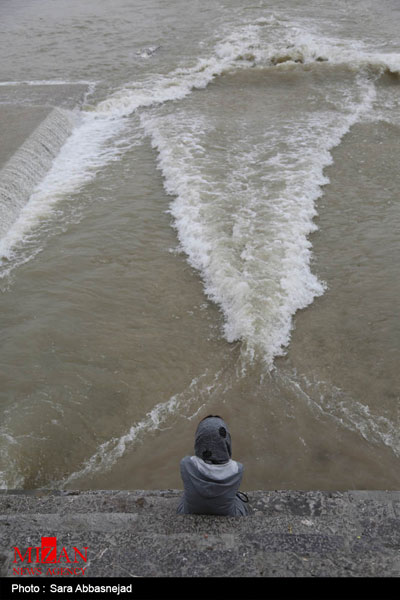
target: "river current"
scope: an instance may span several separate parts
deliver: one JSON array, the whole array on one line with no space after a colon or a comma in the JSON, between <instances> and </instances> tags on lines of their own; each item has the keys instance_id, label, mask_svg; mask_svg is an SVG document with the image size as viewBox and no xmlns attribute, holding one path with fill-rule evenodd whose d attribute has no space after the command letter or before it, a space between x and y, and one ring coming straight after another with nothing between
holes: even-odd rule
<instances>
[{"instance_id":1,"label":"river current","mask_svg":"<svg viewBox=\"0 0 400 600\"><path fill-rule=\"evenodd\" d=\"M4 160L0 168L0 482L3 488L143 489L180 487L179 459L192 452L195 425L206 414L221 414L231 427L234 458L245 464L244 489L399 489L400 322L399 318L400 188L400 8L397 1L293 0L284 1L139 0L17 0L0 6L0 119ZM28 122L38 123L24 135Z\"/></svg>"}]
</instances>

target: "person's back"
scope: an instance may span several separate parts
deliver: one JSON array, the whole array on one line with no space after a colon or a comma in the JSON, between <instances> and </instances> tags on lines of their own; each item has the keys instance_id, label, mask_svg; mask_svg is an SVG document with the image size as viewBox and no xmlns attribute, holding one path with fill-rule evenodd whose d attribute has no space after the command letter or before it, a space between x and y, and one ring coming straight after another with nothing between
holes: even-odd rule
<instances>
[{"instance_id":1,"label":"person's back","mask_svg":"<svg viewBox=\"0 0 400 600\"><path fill-rule=\"evenodd\" d=\"M237 494L241 483L243 472L243 465L231 459L231 440L229 431L226 424L220 416L209 416L201 421L196 431L195 442L195 456L187 456L182 459L180 465L181 475L184 486L184 493L177 510L181 514L211 514L229 516L243 516L247 514L247 506Z\"/></svg>"}]
</instances>

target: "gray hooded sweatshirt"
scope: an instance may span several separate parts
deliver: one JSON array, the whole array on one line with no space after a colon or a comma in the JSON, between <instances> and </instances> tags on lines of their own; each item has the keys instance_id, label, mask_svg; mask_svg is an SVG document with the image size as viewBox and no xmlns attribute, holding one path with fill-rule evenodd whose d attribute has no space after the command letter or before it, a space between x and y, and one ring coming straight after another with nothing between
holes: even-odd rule
<instances>
[{"instance_id":1,"label":"gray hooded sweatshirt","mask_svg":"<svg viewBox=\"0 0 400 600\"><path fill-rule=\"evenodd\" d=\"M226 423L219 417L210 417L200 422L196 432L195 443L195 456L187 456L182 459L180 465L181 476L184 484L184 493L177 510L181 514L209 514L231 516L243 516L247 514L247 506L237 495L243 475L243 465L231 459L231 439Z\"/></svg>"}]
</instances>

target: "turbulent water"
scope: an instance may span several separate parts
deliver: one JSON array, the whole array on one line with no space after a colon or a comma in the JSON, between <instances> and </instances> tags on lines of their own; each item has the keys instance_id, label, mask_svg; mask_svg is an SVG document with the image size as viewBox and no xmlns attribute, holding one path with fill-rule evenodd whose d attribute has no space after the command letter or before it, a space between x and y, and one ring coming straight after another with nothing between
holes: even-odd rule
<instances>
[{"instance_id":1,"label":"turbulent water","mask_svg":"<svg viewBox=\"0 0 400 600\"><path fill-rule=\"evenodd\" d=\"M122 0L21 1L1 4L0 122L7 123L1 144L9 154L0 169L0 378L0 487L135 488L180 487L179 458L191 452L196 421L208 414L221 414L231 425L234 457L244 463L246 489L298 488L309 489L399 488L399 388L400 336L399 313L400 55L400 8L396 0L249 2ZM38 124L17 144L17 129L36 117Z\"/></svg>"}]
</instances>

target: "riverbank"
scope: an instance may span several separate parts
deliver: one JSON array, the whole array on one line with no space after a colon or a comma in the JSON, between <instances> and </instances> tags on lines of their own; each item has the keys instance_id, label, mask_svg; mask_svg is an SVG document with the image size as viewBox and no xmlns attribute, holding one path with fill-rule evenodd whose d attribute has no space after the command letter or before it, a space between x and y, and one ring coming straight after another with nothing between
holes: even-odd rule
<instances>
[{"instance_id":1,"label":"riverbank","mask_svg":"<svg viewBox=\"0 0 400 600\"><path fill-rule=\"evenodd\" d=\"M48 568L85 568L83 576L94 577L392 577L400 575L400 491L372 491L325 492L321 491L249 491L251 512L247 518L230 518L198 515L180 516L175 512L181 492L177 490L149 491L17 491L0 493L0 526L1 530L0 573L2 577L19 576L13 569L25 566L41 568L43 576ZM41 537L57 537L57 551L60 562L47 565L36 563L34 549L29 566L27 550L41 546ZM73 547L82 553L86 561L78 554L72 559ZM15 564L15 546L21 551ZM19 556L26 556L23 564Z\"/></svg>"}]
</instances>

